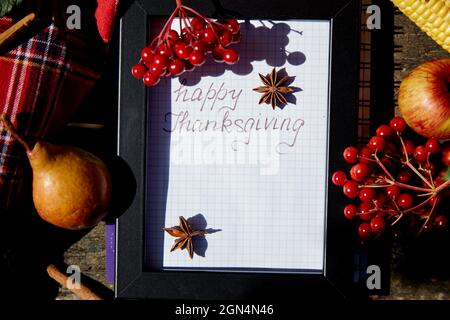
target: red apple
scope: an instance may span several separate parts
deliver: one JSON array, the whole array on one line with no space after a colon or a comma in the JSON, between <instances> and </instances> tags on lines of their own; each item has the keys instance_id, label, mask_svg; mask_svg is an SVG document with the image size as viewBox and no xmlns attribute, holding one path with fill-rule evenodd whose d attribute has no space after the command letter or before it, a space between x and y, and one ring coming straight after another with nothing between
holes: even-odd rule
<instances>
[{"instance_id":1,"label":"red apple","mask_svg":"<svg viewBox=\"0 0 450 320\"><path fill-rule=\"evenodd\" d=\"M420 135L430 138L446 139L450 139L450 58L426 62L420 65L407 75L401 84L398 97L399 107L403 117L409 126Z\"/></svg>"}]
</instances>

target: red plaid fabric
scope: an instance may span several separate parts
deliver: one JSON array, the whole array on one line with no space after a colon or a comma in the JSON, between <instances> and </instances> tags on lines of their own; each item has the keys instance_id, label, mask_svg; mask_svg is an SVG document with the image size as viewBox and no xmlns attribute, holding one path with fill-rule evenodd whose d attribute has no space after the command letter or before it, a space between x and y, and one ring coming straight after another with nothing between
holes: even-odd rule
<instances>
[{"instance_id":1,"label":"red plaid fabric","mask_svg":"<svg viewBox=\"0 0 450 320\"><path fill-rule=\"evenodd\" d=\"M87 35L66 32L51 24L17 47L0 56L0 113L6 113L20 133L32 138L41 138L63 127L99 78L104 64L107 46L103 43L92 43ZM22 184L29 175L28 164L24 150L8 133L1 131L0 136L0 212L9 207L21 196ZM102 37L105 42L109 41L112 25L116 12L118 1L100 0L116 4L108 7L110 11L96 12L98 27L102 26ZM0 34L15 22L8 18L0 18Z\"/></svg>"}]
</instances>

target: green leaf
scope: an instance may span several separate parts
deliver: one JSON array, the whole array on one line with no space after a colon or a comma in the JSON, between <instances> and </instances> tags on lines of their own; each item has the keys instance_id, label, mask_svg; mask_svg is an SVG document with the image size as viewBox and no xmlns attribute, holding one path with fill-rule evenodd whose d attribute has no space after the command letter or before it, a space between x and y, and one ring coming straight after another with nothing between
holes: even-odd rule
<instances>
[{"instance_id":1,"label":"green leaf","mask_svg":"<svg viewBox=\"0 0 450 320\"><path fill-rule=\"evenodd\" d=\"M10 12L16 7L21 4L23 0L0 0L0 17L6 15Z\"/></svg>"},{"instance_id":2,"label":"green leaf","mask_svg":"<svg viewBox=\"0 0 450 320\"><path fill-rule=\"evenodd\" d=\"M445 181L449 181L450 179L450 167L447 167L447 170L444 176L444 179Z\"/></svg>"}]
</instances>

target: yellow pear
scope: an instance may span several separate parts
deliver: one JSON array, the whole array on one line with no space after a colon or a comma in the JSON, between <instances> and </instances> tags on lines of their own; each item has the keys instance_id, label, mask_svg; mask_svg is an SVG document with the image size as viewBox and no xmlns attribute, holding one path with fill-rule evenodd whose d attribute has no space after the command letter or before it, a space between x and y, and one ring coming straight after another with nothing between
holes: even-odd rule
<instances>
[{"instance_id":1,"label":"yellow pear","mask_svg":"<svg viewBox=\"0 0 450 320\"><path fill-rule=\"evenodd\" d=\"M54 225L67 229L73 230L87 228L94 226L107 214L111 200L112 184L110 172L105 164L98 158L86 151L76 147L55 145L42 141L38 141L32 146L19 135L5 116L1 114L1 121L6 129L25 147L33 174L33 201L36 209L41 218Z\"/></svg>"}]
</instances>

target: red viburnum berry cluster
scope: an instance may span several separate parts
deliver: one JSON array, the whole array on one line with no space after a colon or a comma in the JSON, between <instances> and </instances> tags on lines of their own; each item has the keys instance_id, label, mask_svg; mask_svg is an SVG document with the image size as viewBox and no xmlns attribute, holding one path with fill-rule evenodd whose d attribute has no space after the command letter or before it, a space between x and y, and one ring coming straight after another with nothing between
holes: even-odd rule
<instances>
[{"instance_id":1,"label":"red viburnum berry cluster","mask_svg":"<svg viewBox=\"0 0 450 320\"><path fill-rule=\"evenodd\" d=\"M344 171L336 171L332 176L332 182L337 186L341 187L345 196L355 202L347 204L343 210L344 217L350 220L357 219L359 236L363 240L380 235L386 228L398 226L400 221L407 221L406 225L411 228L413 233L418 233L435 228L445 229L448 225L448 213L444 211L444 205L448 204L446 198L450 197L450 181L449 177L450 155L450 141L442 144L437 139L428 139L424 145L415 145L413 141L405 139L402 134L407 128L406 122L401 117L395 117L390 121L390 125L381 125L367 145L360 148L350 146L344 150L343 155L346 162L352 165L349 171L349 178Z\"/></svg>"},{"instance_id":2,"label":"red viburnum berry cluster","mask_svg":"<svg viewBox=\"0 0 450 320\"><path fill-rule=\"evenodd\" d=\"M177 6L175 10L169 18L158 36L146 47L142 50L140 62L133 66L131 71L133 76L142 80L146 86L154 86L158 84L161 77L177 76L186 71L191 71L196 67L200 66L205 62L207 54L210 53L216 62L224 62L228 64L235 64L239 59L239 55L236 49L229 48L229 45L240 41L240 25L236 19L230 19L214 21L202 15L193 9L182 4L181 0L177 0ZM181 34L175 30L171 28L173 21L177 16L179 18Z\"/></svg>"}]
</instances>

